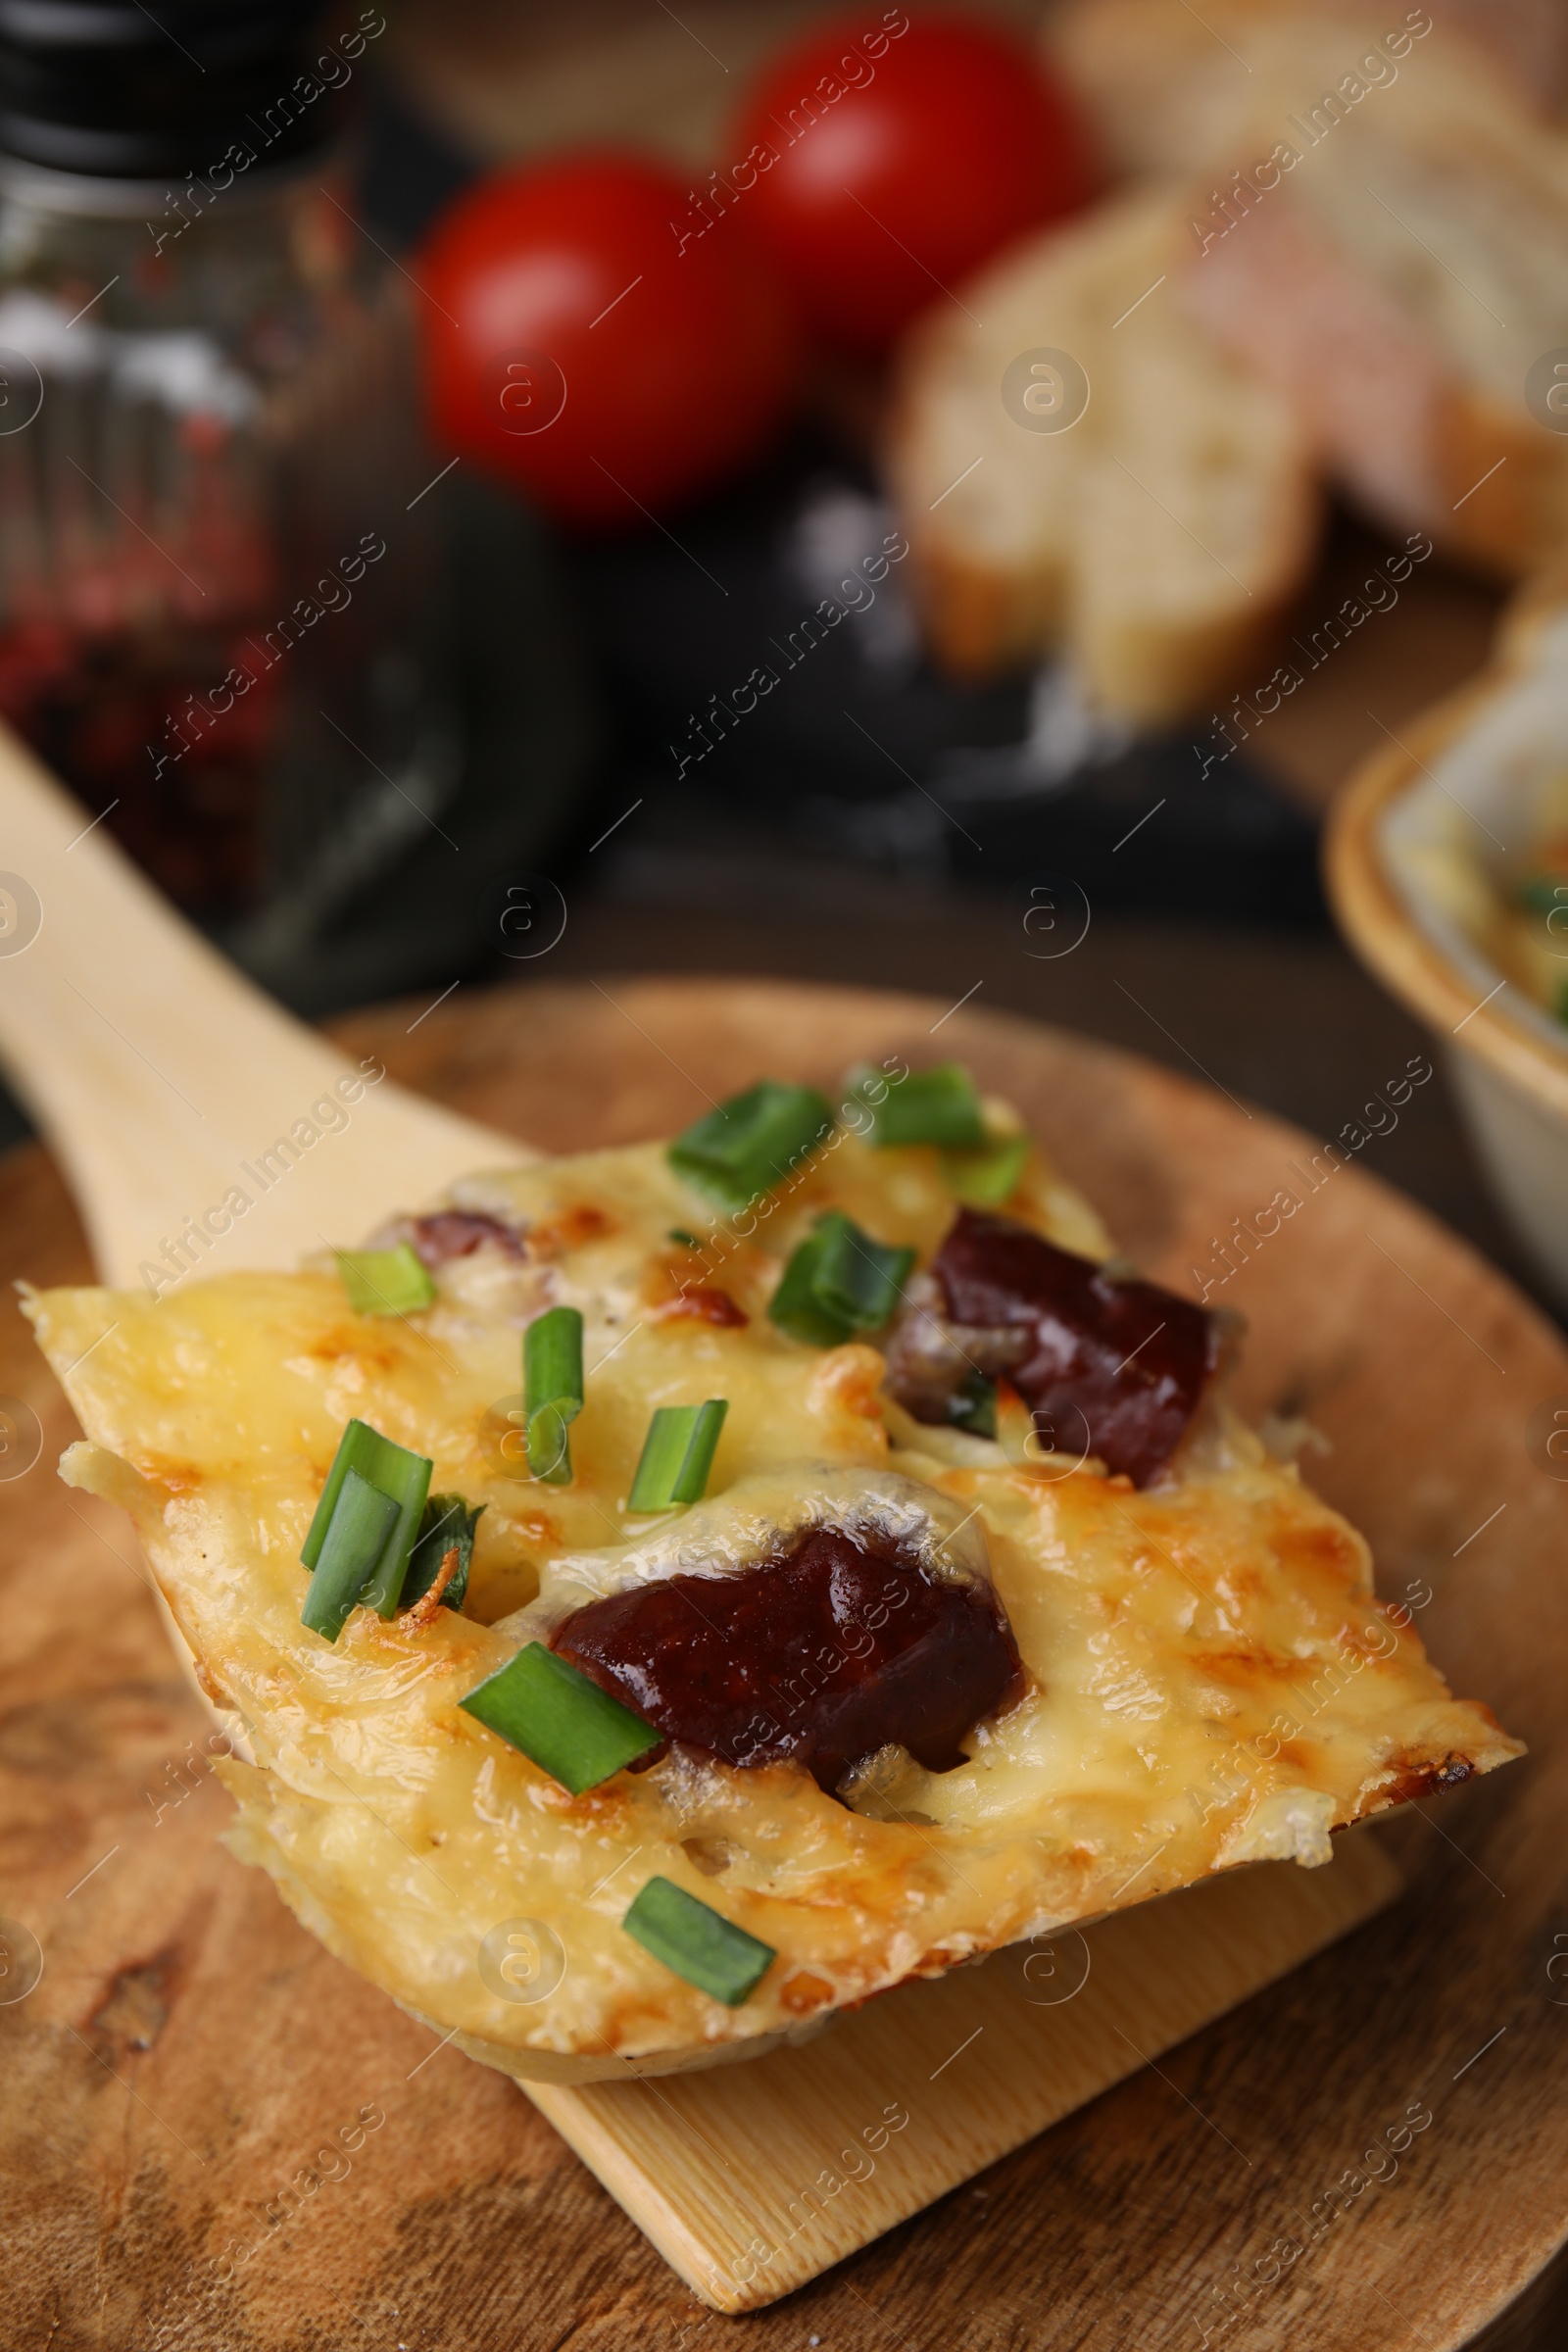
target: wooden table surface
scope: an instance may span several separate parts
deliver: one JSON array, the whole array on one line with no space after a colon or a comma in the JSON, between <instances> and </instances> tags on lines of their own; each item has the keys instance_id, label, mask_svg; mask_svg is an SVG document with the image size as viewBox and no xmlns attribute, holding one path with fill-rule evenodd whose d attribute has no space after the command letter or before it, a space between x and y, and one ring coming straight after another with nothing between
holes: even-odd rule
<instances>
[{"instance_id":1,"label":"wooden table surface","mask_svg":"<svg viewBox=\"0 0 1568 2352\"><path fill-rule=\"evenodd\" d=\"M1568 1504L1524 1450L1529 1407L1568 1385L1561 1341L1418 1214L1352 1172L1313 1210L1310 1263L1278 1257L1255 1299L1247 1400L1255 1409L1303 1377L1337 1448L1313 1476L1369 1526L1387 1582L1429 1576L1438 1591L1423 1626L1443 1661L1534 1742L1531 1761L1437 1806L1413 1807L1393 1832L1411 1891L1381 1920L799 2295L746 2322L706 2315L508 2083L459 2060L320 1951L217 1841L225 1800L201 1763L207 1724L170 1662L122 1522L48 1478L47 1456L70 1431L10 1312L0 1328L0 1389L32 1396L45 1422L45 1460L0 1498L28 1546L8 1545L0 1716L0 1910L25 1902L46 1925L50 1970L35 1997L0 2006L5 2343L62 2352L315 2352L359 2342L468 2352L625 2352L752 2330L780 2347L855 2352L1224 2344L1448 2352L1485 2316L1494 2352L1552 2342L1541 2271L1564 2230L1568 2059L1551 1957L1568 1933L1559 1838L1565 1597L1552 1572ZM685 1067L714 1086L787 1049L789 1022L738 988L682 995L604 974L597 988L401 1009L351 1025L403 1074L553 1146L680 1118ZM1289 1138L1219 1097L1136 1076L1110 1092L1093 1056L1058 1052L1036 1113L1069 1172L1089 1178L1124 1238L1166 1275L1222 1202L1250 1197ZM26 1150L0 1167L6 1265L41 1282L80 1278L82 1246L48 1162ZM1436 2119L1392 2179L1273 2284L1269 2252L1415 2096ZM1027 1041L963 1011L941 1032L995 1084L1033 1057ZM298 2218L273 2230L270 2209L340 2125L360 2134L350 2175L312 2189ZM1110 979L1170 1027L1154 939L1122 939ZM1305 997L1284 1017L1278 1054L1299 1074L1313 1018ZM1465 1541L1501 1496L1508 1541ZM1321 946L1302 945L1302 973L1324 978ZM227 2292L222 2263L247 2269L244 2296ZM960 925L941 954L979 951ZM1211 970L1217 1009L1238 977Z\"/></svg>"}]
</instances>

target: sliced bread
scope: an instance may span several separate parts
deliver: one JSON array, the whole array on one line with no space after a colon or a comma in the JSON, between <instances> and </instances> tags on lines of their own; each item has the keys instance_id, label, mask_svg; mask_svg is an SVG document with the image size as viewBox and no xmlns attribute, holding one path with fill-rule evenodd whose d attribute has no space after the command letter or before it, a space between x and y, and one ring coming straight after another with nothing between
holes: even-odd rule
<instances>
[{"instance_id":1,"label":"sliced bread","mask_svg":"<svg viewBox=\"0 0 1568 2352\"><path fill-rule=\"evenodd\" d=\"M1063 644L1093 705L1142 725L1159 725L1204 706L1260 650L1310 558L1318 509L1304 438L1287 404L1173 299L1189 239L1182 197L1167 189L1121 197L1079 223L1019 246L921 325L903 359L890 464L930 640L940 660L956 673L981 676ZM1065 352L1088 378L1088 406L1065 430L1040 430L1022 419L1012 368L1048 351Z\"/></svg>"}]
</instances>

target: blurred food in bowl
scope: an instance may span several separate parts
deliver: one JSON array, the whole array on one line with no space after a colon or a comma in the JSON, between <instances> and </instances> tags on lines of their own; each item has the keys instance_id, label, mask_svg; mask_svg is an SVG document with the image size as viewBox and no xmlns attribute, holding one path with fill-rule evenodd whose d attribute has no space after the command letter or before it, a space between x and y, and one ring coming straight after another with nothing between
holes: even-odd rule
<instances>
[{"instance_id":1,"label":"blurred food in bowl","mask_svg":"<svg viewBox=\"0 0 1568 2352\"><path fill-rule=\"evenodd\" d=\"M1568 835L1563 826L1568 814L1568 765L1546 778L1542 797L1546 832L1514 862L1512 873L1497 878L1482 932L1483 941L1490 940L1495 964L1561 1024L1568 1024Z\"/></svg>"},{"instance_id":2,"label":"blurred food in bowl","mask_svg":"<svg viewBox=\"0 0 1568 2352\"><path fill-rule=\"evenodd\" d=\"M1568 1305L1568 888L1563 836L1568 804L1568 574L1561 569L1524 595L1503 630L1494 665L1479 681L1415 723L1358 772L1336 810L1328 846L1329 890L1343 928L1365 962L1444 1041L1449 1070L1493 1184L1554 1296Z\"/></svg>"}]
</instances>

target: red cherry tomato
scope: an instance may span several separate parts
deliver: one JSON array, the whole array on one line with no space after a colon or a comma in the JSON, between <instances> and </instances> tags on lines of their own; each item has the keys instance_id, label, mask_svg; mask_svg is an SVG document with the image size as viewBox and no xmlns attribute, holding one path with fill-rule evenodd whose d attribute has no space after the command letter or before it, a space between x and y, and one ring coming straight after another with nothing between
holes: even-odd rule
<instances>
[{"instance_id":1,"label":"red cherry tomato","mask_svg":"<svg viewBox=\"0 0 1568 2352\"><path fill-rule=\"evenodd\" d=\"M732 132L732 160L747 187L737 194L813 327L836 343L864 352L883 348L916 311L960 280L1015 234L1079 208L1097 185L1090 139L1071 100L1022 41L973 19L864 11L800 41L776 58L744 103Z\"/></svg>"},{"instance_id":2,"label":"red cherry tomato","mask_svg":"<svg viewBox=\"0 0 1568 2352\"><path fill-rule=\"evenodd\" d=\"M707 234L682 240L691 190L664 168L639 158L602 154L499 173L462 195L437 223L412 268L430 300L421 304L433 422L443 440L569 520L593 524L633 522L716 480L760 446L783 413L795 380L795 333L788 302L741 224L718 217Z\"/></svg>"}]
</instances>

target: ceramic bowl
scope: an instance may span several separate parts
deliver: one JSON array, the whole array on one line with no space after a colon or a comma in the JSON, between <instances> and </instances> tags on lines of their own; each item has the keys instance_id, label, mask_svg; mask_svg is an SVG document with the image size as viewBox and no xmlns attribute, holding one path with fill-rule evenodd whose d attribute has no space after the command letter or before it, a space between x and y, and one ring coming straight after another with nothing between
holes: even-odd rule
<instances>
[{"instance_id":1,"label":"ceramic bowl","mask_svg":"<svg viewBox=\"0 0 1568 2352\"><path fill-rule=\"evenodd\" d=\"M1407 724L1357 770L1335 808L1325 853L1330 895L1346 936L1364 963L1434 1032L1490 1181L1547 1290L1568 1308L1568 1029L1504 973L1477 942L1478 917L1497 877L1544 831L1560 832L1568 773L1568 578L1560 575L1526 592L1504 622L1494 663L1467 688ZM1564 982L1568 985L1568 912L1560 923Z\"/></svg>"}]
</instances>

